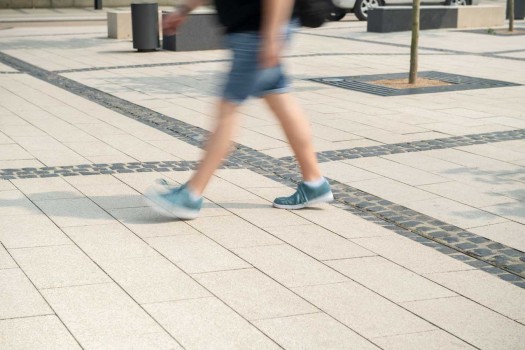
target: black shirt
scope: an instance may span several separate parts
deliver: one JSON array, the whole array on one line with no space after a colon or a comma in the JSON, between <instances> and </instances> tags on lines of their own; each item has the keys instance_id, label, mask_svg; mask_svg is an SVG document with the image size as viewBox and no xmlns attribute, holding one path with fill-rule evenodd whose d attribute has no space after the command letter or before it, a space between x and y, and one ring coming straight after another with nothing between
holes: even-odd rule
<instances>
[{"instance_id":1,"label":"black shirt","mask_svg":"<svg viewBox=\"0 0 525 350\"><path fill-rule=\"evenodd\" d=\"M226 28L226 33L253 31L259 31L261 27L262 7L262 0L215 0L215 3L220 23Z\"/></svg>"}]
</instances>

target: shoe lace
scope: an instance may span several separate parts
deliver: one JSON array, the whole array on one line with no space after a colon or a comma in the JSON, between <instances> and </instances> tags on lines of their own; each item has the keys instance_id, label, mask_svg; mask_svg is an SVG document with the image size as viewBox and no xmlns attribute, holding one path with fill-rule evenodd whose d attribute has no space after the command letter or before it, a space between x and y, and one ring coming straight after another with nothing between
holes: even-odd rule
<instances>
[{"instance_id":1,"label":"shoe lace","mask_svg":"<svg viewBox=\"0 0 525 350\"><path fill-rule=\"evenodd\" d=\"M308 203L308 198L304 190L303 184L299 184L296 193L299 198L300 202Z\"/></svg>"},{"instance_id":2,"label":"shoe lace","mask_svg":"<svg viewBox=\"0 0 525 350\"><path fill-rule=\"evenodd\" d=\"M167 190L172 191L176 190L178 187L173 184L170 184L166 179L160 178L155 180L156 184L157 184L161 186Z\"/></svg>"}]
</instances>

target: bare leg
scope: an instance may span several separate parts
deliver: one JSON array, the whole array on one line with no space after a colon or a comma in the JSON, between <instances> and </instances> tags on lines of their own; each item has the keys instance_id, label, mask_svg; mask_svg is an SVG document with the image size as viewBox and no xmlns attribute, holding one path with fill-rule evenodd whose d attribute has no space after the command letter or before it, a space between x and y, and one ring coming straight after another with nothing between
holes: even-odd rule
<instances>
[{"instance_id":1,"label":"bare leg","mask_svg":"<svg viewBox=\"0 0 525 350\"><path fill-rule=\"evenodd\" d=\"M304 181L312 181L320 178L321 174L312 142L311 128L301 108L291 94L286 93L284 94L267 94L264 98L267 103L280 122L283 128L287 138L300 166Z\"/></svg>"},{"instance_id":2,"label":"bare leg","mask_svg":"<svg viewBox=\"0 0 525 350\"><path fill-rule=\"evenodd\" d=\"M206 153L201 161L197 170L193 175L188 184L189 188L196 194L202 194L213 174L227 156L230 150L233 133L237 126L237 119L236 115L237 105L231 103L226 101L220 101L218 109L218 117L216 127L207 143L205 150Z\"/></svg>"}]
</instances>

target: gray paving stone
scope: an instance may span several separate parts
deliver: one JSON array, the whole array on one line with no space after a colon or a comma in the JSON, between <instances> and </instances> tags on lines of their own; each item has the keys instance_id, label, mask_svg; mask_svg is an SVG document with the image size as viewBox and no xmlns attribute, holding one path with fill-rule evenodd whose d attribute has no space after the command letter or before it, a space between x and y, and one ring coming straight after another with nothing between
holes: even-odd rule
<instances>
[{"instance_id":1,"label":"gray paving stone","mask_svg":"<svg viewBox=\"0 0 525 350\"><path fill-rule=\"evenodd\" d=\"M333 270L305 254L286 244L277 245L234 249L234 252L254 266L287 287L291 287L313 285L342 282L349 280L341 274Z\"/></svg>"},{"instance_id":2,"label":"gray paving stone","mask_svg":"<svg viewBox=\"0 0 525 350\"><path fill-rule=\"evenodd\" d=\"M254 321L255 325L271 337L285 349L304 349L308 348L315 349L352 349L356 348L363 349L379 349L375 345L327 315L323 313L314 313L310 314Z\"/></svg>"},{"instance_id":3,"label":"gray paving stone","mask_svg":"<svg viewBox=\"0 0 525 350\"><path fill-rule=\"evenodd\" d=\"M237 270L216 272L197 274L194 275L197 281L202 284L224 302L249 320L253 320L275 318L308 313L317 312L317 308L306 302L301 298L290 291L261 272L254 269Z\"/></svg>"},{"instance_id":4,"label":"gray paving stone","mask_svg":"<svg viewBox=\"0 0 525 350\"><path fill-rule=\"evenodd\" d=\"M176 236L147 238L146 241L153 247L185 272L190 273L195 273L248 268L250 265L231 252L224 248L205 236L200 234L194 235L180 235Z\"/></svg>"},{"instance_id":5,"label":"gray paving stone","mask_svg":"<svg viewBox=\"0 0 525 350\"><path fill-rule=\"evenodd\" d=\"M524 326L463 297L452 297L454 298L439 299L402 303L405 307L443 329L451 333L477 347L484 348L509 348L520 347L525 336ZM495 329L499 330L496 332L492 331Z\"/></svg>"},{"instance_id":6,"label":"gray paving stone","mask_svg":"<svg viewBox=\"0 0 525 350\"><path fill-rule=\"evenodd\" d=\"M54 349L52 348L82 349L70 333L55 315L49 315L43 316L4 320L0 320L0 339L6 348L16 350L22 349L43 348Z\"/></svg>"},{"instance_id":7,"label":"gray paving stone","mask_svg":"<svg viewBox=\"0 0 525 350\"><path fill-rule=\"evenodd\" d=\"M293 288L296 292L328 314L368 339L377 337L427 331L436 329L433 325L405 310L394 303L378 295L354 282L350 282Z\"/></svg>"},{"instance_id":8,"label":"gray paving stone","mask_svg":"<svg viewBox=\"0 0 525 350\"><path fill-rule=\"evenodd\" d=\"M63 287L76 285L100 283L104 283L110 280L103 271L97 266L79 249L71 244L69 245L12 249L11 252L14 258L38 289Z\"/></svg>"},{"instance_id":9,"label":"gray paving stone","mask_svg":"<svg viewBox=\"0 0 525 350\"><path fill-rule=\"evenodd\" d=\"M353 280L367 287L392 301L399 303L404 301L428 299L449 297L457 294L438 285L412 272L381 257L364 257L366 258L349 259L330 261L326 263Z\"/></svg>"},{"instance_id":10,"label":"gray paving stone","mask_svg":"<svg viewBox=\"0 0 525 350\"><path fill-rule=\"evenodd\" d=\"M44 296L56 312L58 316L65 324L83 348L109 347L172 348L179 349L181 348L174 339L167 334L158 323L154 320L142 309L122 290L112 283L51 289L43 290Z\"/></svg>"},{"instance_id":11,"label":"gray paving stone","mask_svg":"<svg viewBox=\"0 0 525 350\"><path fill-rule=\"evenodd\" d=\"M279 346L253 326L217 299L213 297L205 298L145 305L148 312L166 328L185 348L198 349L223 348L236 348L279 349Z\"/></svg>"},{"instance_id":12,"label":"gray paving stone","mask_svg":"<svg viewBox=\"0 0 525 350\"><path fill-rule=\"evenodd\" d=\"M0 320L53 314L53 311L31 283L22 270L18 268L13 268L9 269L0 269Z\"/></svg>"}]
</instances>

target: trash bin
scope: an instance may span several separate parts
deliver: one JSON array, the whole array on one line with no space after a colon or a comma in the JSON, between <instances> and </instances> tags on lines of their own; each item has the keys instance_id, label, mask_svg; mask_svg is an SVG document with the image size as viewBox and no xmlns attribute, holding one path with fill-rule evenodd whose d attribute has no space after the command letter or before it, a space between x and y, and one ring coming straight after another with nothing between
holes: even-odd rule
<instances>
[{"instance_id":1,"label":"trash bin","mask_svg":"<svg viewBox=\"0 0 525 350\"><path fill-rule=\"evenodd\" d=\"M148 51L154 51L160 47L159 32L158 5L157 3L132 3L131 6L132 31L133 41L133 48L137 49L139 52Z\"/></svg>"},{"instance_id":2,"label":"trash bin","mask_svg":"<svg viewBox=\"0 0 525 350\"><path fill-rule=\"evenodd\" d=\"M163 32L162 49L165 50L176 51L176 36L175 34L171 35L167 35ZM162 17L164 20L164 17L168 15L168 14L172 12L167 11L163 11L162 13Z\"/></svg>"},{"instance_id":3,"label":"trash bin","mask_svg":"<svg viewBox=\"0 0 525 350\"><path fill-rule=\"evenodd\" d=\"M515 13L514 19L521 20L525 19L525 0L514 0L514 15ZM506 19L509 19L510 6L509 5L509 0L507 0L507 6Z\"/></svg>"}]
</instances>

